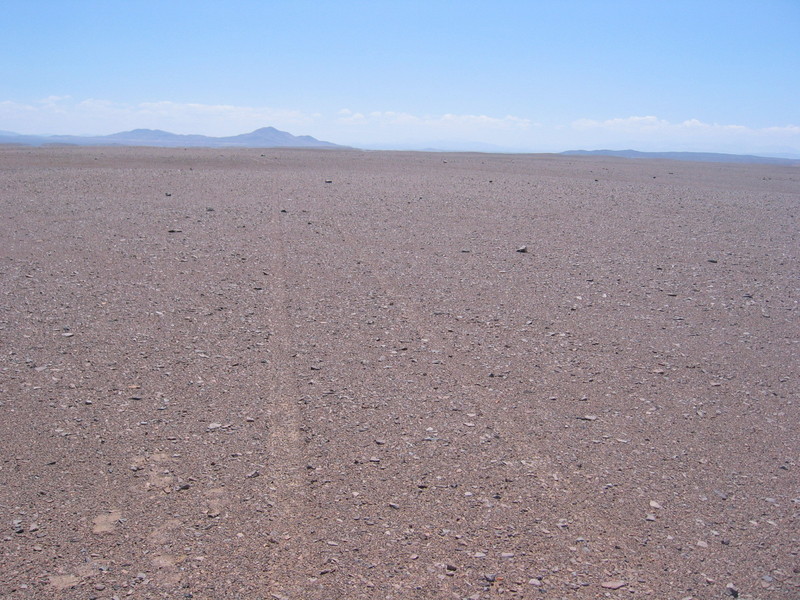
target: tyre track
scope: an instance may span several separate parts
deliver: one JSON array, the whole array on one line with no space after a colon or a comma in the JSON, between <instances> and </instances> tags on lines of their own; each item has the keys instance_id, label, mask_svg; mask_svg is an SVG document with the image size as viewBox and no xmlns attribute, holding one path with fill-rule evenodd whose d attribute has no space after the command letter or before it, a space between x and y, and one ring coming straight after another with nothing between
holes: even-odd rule
<instances>
[{"instance_id":1,"label":"tyre track","mask_svg":"<svg viewBox=\"0 0 800 600\"><path fill-rule=\"evenodd\" d=\"M273 499L275 511L272 520L274 527L269 536L270 551L268 571L269 590L274 598L294 598L300 582L307 578L304 567L309 563L309 546L305 529L309 509L303 467L302 417L298 400L299 394L292 363L297 355L293 351L294 329L290 312L292 303L289 292L291 283L284 227L279 209L275 206L269 225L273 244L270 259L275 309L270 314L271 329L275 342L271 362L271 375L269 387L268 430L269 483L267 492Z\"/></svg>"}]
</instances>

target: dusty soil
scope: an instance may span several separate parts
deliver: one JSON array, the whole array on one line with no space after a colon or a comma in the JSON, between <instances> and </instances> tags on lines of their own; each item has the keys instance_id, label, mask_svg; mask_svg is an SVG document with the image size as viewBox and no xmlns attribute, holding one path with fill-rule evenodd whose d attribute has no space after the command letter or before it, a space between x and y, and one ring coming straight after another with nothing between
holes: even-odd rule
<instances>
[{"instance_id":1,"label":"dusty soil","mask_svg":"<svg viewBox=\"0 0 800 600\"><path fill-rule=\"evenodd\" d=\"M0 150L0 511L2 515L0 594L3 598L402 599L508 598L797 599L800 595L798 340L800 172L797 168L568 157L287 150L189 150L7 147Z\"/></svg>"}]
</instances>

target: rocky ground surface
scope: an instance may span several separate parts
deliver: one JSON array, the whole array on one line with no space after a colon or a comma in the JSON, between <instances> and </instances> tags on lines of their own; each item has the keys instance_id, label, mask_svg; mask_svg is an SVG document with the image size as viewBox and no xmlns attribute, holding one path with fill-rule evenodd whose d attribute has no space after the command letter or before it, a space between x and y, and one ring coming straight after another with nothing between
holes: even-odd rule
<instances>
[{"instance_id":1,"label":"rocky ground surface","mask_svg":"<svg viewBox=\"0 0 800 600\"><path fill-rule=\"evenodd\" d=\"M2 598L403 599L800 599L800 409L798 399L800 172L797 168L568 157L296 150L189 150L7 147L0 149L0 590Z\"/></svg>"}]
</instances>

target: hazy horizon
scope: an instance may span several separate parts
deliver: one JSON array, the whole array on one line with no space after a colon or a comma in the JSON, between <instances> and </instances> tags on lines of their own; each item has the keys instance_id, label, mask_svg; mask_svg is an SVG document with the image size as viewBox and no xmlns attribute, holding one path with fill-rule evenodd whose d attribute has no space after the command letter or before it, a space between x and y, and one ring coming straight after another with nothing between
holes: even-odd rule
<instances>
[{"instance_id":1,"label":"hazy horizon","mask_svg":"<svg viewBox=\"0 0 800 600\"><path fill-rule=\"evenodd\" d=\"M3 65L0 95L0 129L31 135L104 135L141 128L218 137L242 134L266 126L347 146L416 148L493 147L499 151L556 152L577 149L716 152L739 154L800 155L800 64L800 5L794 2L676 2L665 5L629 1L454 3L293 2L290 6L240 0L222 5L187 2L121 4L83 1L30 3L12 0L5 5L0 48L16 59Z\"/></svg>"},{"instance_id":2,"label":"hazy horizon","mask_svg":"<svg viewBox=\"0 0 800 600\"><path fill-rule=\"evenodd\" d=\"M186 142L185 147L236 148L292 147L279 143L273 143L269 140L263 141L251 141L250 145L238 145L237 138L251 135L265 129L274 129L280 135L287 134L302 141L309 136L303 135L296 136L291 133L266 126L250 132L243 132L229 136L205 136L201 134L177 134L167 131L142 128L98 136L48 134L30 135L0 129L0 144L17 143L38 145L42 143L69 144L76 144L80 146L105 146L100 140L107 138L108 145L129 145L163 147L184 147L184 144L176 143L172 136L191 138ZM687 151L666 150L658 151L642 151L636 148L571 148L567 150L549 151L536 151L503 147L485 143L454 140L443 140L414 143L396 143L349 145L342 145L330 140L321 140L311 137L321 144L318 146L297 145L297 147L325 147L330 144L337 148L375 151L472 152L501 154L508 153L526 154L569 153L583 152L607 154L631 152L654 157L664 154L685 155L686 160L701 160L701 156L759 157L800 161L800 154L785 152L750 154L727 152ZM140 142L137 136L126 138L124 134L134 134L140 132L150 132L164 134L163 138L147 136L148 142ZM197 142L197 137L206 138L209 142L207 146ZM9 134L23 139L8 139ZM39 141L35 143L28 138L35 138ZM229 145L235 141L237 145ZM694 154L699 158L691 158ZM217 142L223 140L223 145Z\"/></svg>"}]
</instances>

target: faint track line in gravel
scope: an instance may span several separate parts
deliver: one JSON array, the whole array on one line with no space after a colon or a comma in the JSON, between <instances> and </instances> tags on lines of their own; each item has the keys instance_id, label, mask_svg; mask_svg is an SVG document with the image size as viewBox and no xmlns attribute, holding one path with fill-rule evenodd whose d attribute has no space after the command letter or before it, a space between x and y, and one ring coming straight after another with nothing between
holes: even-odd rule
<instances>
[{"instance_id":1,"label":"faint track line in gravel","mask_svg":"<svg viewBox=\"0 0 800 600\"><path fill-rule=\"evenodd\" d=\"M289 285L285 236L280 213L276 209L270 221L270 229L272 236L271 273L273 277L274 308L270 317L272 333L276 346L273 350L270 365L271 375L269 388L268 425L269 488L267 492L272 496L275 506L274 529L270 534L271 548L268 571L270 593L276 598L295 597L291 592L302 586L306 576L302 569L308 562L308 540L297 534L304 528L304 515L308 510L303 474L301 425L302 417L297 399L299 395L290 362L292 358L291 340L294 334L291 326Z\"/></svg>"}]
</instances>

